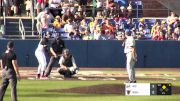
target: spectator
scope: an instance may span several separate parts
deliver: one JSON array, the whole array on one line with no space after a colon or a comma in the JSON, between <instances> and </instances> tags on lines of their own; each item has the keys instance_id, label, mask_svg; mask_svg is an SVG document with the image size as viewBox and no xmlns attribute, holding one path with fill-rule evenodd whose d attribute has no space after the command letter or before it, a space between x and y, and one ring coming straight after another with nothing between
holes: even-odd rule
<instances>
[{"instance_id":1,"label":"spectator","mask_svg":"<svg viewBox=\"0 0 180 101\"><path fill-rule=\"evenodd\" d=\"M125 36L124 32L118 32L116 35L116 39L118 40L122 40L122 42L125 38Z\"/></svg>"},{"instance_id":2,"label":"spectator","mask_svg":"<svg viewBox=\"0 0 180 101\"><path fill-rule=\"evenodd\" d=\"M63 14L69 9L72 14L75 14L76 13L75 2L76 4L75 0L64 0L64 2L62 4L62 9L63 11L62 12Z\"/></svg>"},{"instance_id":3,"label":"spectator","mask_svg":"<svg viewBox=\"0 0 180 101\"><path fill-rule=\"evenodd\" d=\"M171 12L171 15L167 17L167 24L170 25L171 25L176 21L177 17L176 17L174 12Z\"/></svg>"},{"instance_id":4,"label":"spectator","mask_svg":"<svg viewBox=\"0 0 180 101\"><path fill-rule=\"evenodd\" d=\"M139 30L144 30L146 28L145 19L141 18L139 21L139 25L138 26Z\"/></svg>"},{"instance_id":5,"label":"spectator","mask_svg":"<svg viewBox=\"0 0 180 101\"><path fill-rule=\"evenodd\" d=\"M114 19L115 25L120 25L120 21L118 17L115 17Z\"/></svg>"},{"instance_id":6,"label":"spectator","mask_svg":"<svg viewBox=\"0 0 180 101\"><path fill-rule=\"evenodd\" d=\"M132 10L133 10L132 6L132 2L130 0L129 5L127 8L128 14L127 13L127 18L131 18L132 16Z\"/></svg>"},{"instance_id":7,"label":"spectator","mask_svg":"<svg viewBox=\"0 0 180 101\"><path fill-rule=\"evenodd\" d=\"M80 23L78 22L81 22L84 18L84 16L79 13L81 12L76 12L76 14L74 16L74 22Z\"/></svg>"},{"instance_id":8,"label":"spectator","mask_svg":"<svg viewBox=\"0 0 180 101\"><path fill-rule=\"evenodd\" d=\"M173 26L176 21L177 17L176 17L174 12L171 12L171 15L167 17L168 30L168 34L171 34L173 32L174 28L174 26Z\"/></svg>"},{"instance_id":9,"label":"spectator","mask_svg":"<svg viewBox=\"0 0 180 101\"><path fill-rule=\"evenodd\" d=\"M77 65L73 56L70 52L69 49L64 49L61 57L60 58L59 62L60 66L57 70L58 72L66 78L70 78L73 76L71 75L77 74L77 73L79 69L77 66Z\"/></svg>"},{"instance_id":10,"label":"spectator","mask_svg":"<svg viewBox=\"0 0 180 101\"><path fill-rule=\"evenodd\" d=\"M136 37L136 28L134 28L136 27L132 28L131 32L132 31L131 37L132 35L135 39Z\"/></svg>"},{"instance_id":11,"label":"spectator","mask_svg":"<svg viewBox=\"0 0 180 101\"><path fill-rule=\"evenodd\" d=\"M53 16L57 16L57 15L60 15L61 16L61 9L56 9L56 8L61 8L62 7L62 0L49 0L49 6L50 8L53 8L53 9L51 9L51 12L53 14ZM55 9L54 9L55 8Z\"/></svg>"},{"instance_id":12,"label":"spectator","mask_svg":"<svg viewBox=\"0 0 180 101\"><path fill-rule=\"evenodd\" d=\"M175 29L173 34L175 35L173 36L177 36L177 40L179 40L180 38L180 25L179 23Z\"/></svg>"},{"instance_id":13,"label":"spectator","mask_svg":"<svg viewBox=\"0 0 180 101\"><path fill-rule=\"evenodd\" d=\"M31 0L27 0L25 1L26 9L26 14L29 18L31 15L30 16L31 13L32 1Z\"/></svg>"},{"instance_id":14,"label":"spectator","mask_svg":"<svg viewBox=\"0 0 180 101\"><path fill-rule=\"evenodd\" d=\"M126 15L127 9L126 9L128 6L128 1L126 0L115 0L113 1L117 3L118 13L120 9L121 11L120 17L123 17L121 16L126 17Z\"/></svg>"},{"instance_id":15,"label":"spectator","mask_svg":"<svg viewBox=\"0 0 180 101\"><path fill-rule=\"evenodd\" d=\"M45 10L43 9L49 6L47 6L48 4L48 0L37 0L37 6L36 4L37 8L36 6L37 12L38 15L41 11L41 10Z\"/></svg>"},{"instance_id":16,"label":"spectator","mask_svg":"<svg viewBox=\"0 0 180 101\"><path fill-rule=\"evenodd\" d=\"M155 29L155 31L152 36L153 41L154 40L158 40L158 38L161 32L161 27L159 26L158 25Z\"/></svg>"},{"instance_id":17,"label":"spectator","mask_svg":"<svg viewBox=\"0 0 180 101\"><path fill-rule=\"evenodd\" d=\"M75 19L73 14L71 12L69 8L62 16L62 22L64 23L68 23L66 21L69 19L72 21Z\"/></svg>"},{"instance_id":18,"label":"spectator","mask_svg":"<svg viewBox=\"0 0 180 101\"><path fill-rule=\"evenodd\" d=\"M120 27L125 30L127 26L127 19L123 17L120 17L119 20Z\"/></svg>"},{"instance_id":19,"label":"spectator","mask_svg":"<svg viewBox=\"0 0 180 101\"><path fill-rule=\"evenodd\" d=\"M116 37L120 37L119 36L121 37L121 34L125 33L124 32L124 31L121 25L117 24L116 23L115 32Z\"/></svg>"},{"instance_id":20,"label":"spectator","mask_svg":"<svg viewBox=\"0 0 180 101\"><path fill-rule=\"evenodd\" d=\"M44 14L42 17L41 15L41 19L40 22L37 22L37 29L39 33L40 36L43 37L44 37L45 34L47 29L49 28L49 25L47 21L47 18Z\"/></svg>"},{"instance_id":21,"label":"spectator","mask_svg":"<svg viewBox=\"0 0 180 101\"><path fill-rule=\"evenodd\" d=\"M99 25L97 25L93 33L93 39L96 40L100 40L101 34L101 26Z\"/></svg>"},{"instance_id":22,"label":"spectator","mask_svg":"<svg viewBox=\"0 0 180 101\"><path fill-rule=\"evenodd\" d=\"M74 27L74 30L78 30L78 34L79 32L79 28L81 20L80 19L78 20L74 19L74 21L72 23Z\"/></svg>"},{"instance_id":23,"label":"spectator","mask_svg":"<svg viewBox=\"0 0 180 101\"><path fill-rule=\"evenodd\" d=\"M103 0L97 0L96 7L97 13L97 17L102 17L102 13L103 5Z\"/></svg>"},{"instance_id":24,"label":"spectator","mask_svg":"<svg viewBox=\"0 0 180 101\"><path fill-rule=\"evenodd\" d=\"M10 2L10 0L5 0L5 2L4 2L6 7L5 11L8 16L11 15L11 5L12 7L14 14L14 16L18 16L19 15L18 12L19 14L20 1L18 0L12 0L13 4L12 6Z\"/></svg>"},{"instance_id":25,"label":"spectator","mask_svg":"<svg viewBox=\"0 0 180 101\"><path fill-rule=\"evenodd\" d=\"M167 33L168 31L167 27L167 23L163 20L161 23L161 28L163 33Z\"/></svg>"},{"instance_id":26,"label":"spectator","mask_svg":"<svg viewBox=\"0 0 180 101\"><path fill-rule=\"evenodd\" d=\"M177 17L173 25L173 31L177 26L178 28L178 26L180 23L178 18Z\"/></svg>"},{"instance_id":27,"label":"spectator","mask_svg":"<svg viewBox=\"0 0 180 101\"><path fill-rule=\"evenodd\" d=\"M105 30L103 31L108 30L111 32L114 32L115 29L114 28L110 23L108 19L106 19L104 24L102 26L102 30Z\"/></svg>"},{"instance_id":28,"label":"spectator","mask_svg":"<svg viewBox=\"0 0 180 101\"><path fill-rule=\"evenodd\" d=\"M161 41L165 40L165 36L163 32L161 30L160 32L157 40L161 40Z\"/></svg>"},{"instance_id":29,"label":"spectator","mask_svg":"<svg viewBox=\"0 0 180 101\"><path fill-rule=\"evenodd\" d=\"M102 8L103 6L103 0L97 0L96 8Z\"/></svg>"},{"instance_id":30,"label":"spectator","mask_svg":"<svg viewBox=\"0 0 180 101\"><path fill-rule=\"evenodd\" d=\"M47 23L50 24L54 19L53 15L50 13L49 8L45 8L43 11L38 14L37 18L37 22L40 22L42 16L46 16L47 20Z\"/></svg>"},{"instance_id":31,"label":"spectator","mask_svg":"<svg viewBox=\"0 0 180 101\"><path fill-rule=\"evenodd\" d=\"M83 34L81 35L85 34L85 31L88 31L88 24L86 23L86 19L83 19L80 24L79 29L80 34Z\"/></svg>"},{"instance_id":32,"label":"spectator","mask_svg":"<svg viewBox=\"0 0 180 101\"><path fill-rule=\"evenodd\" d=\"M93 40L93 37L91 33L87 30L86 30L82 33L81 33L83 41L84 40Z\"/></svg>"},{"instance_id":33,"label":"spectator","mask_svg":"<svg viewBox=\"0 0 180 101\"><path fill-rule=\"evenodd\" d=\"M105 23L107 19L108 18L104 17L101 22L100 25L106 24Z\"/></svg>"},{"instance_id":34,"label":"spectator","mask_svg":"<svg viewBox=\"0 0 180 101\"><path fill-rule=\"evenodd\" d=\"M70 34L74 34L74 30L75 31L73 23L71 19L68 19L67 22L68 23L64 25L64 30L67 34L68 37L70 37Z\"/></svg>"},{"instance_id":35,"label":"spectator","mask_svg":"<svg viewBox=\"0 0 180 101\"><path fill-rule=\"evenodd\" d=\"M63 0L49 0L49 7L52 8L57 8L61 7L62 1Z\"/></svg>"},{"instance_id":36,"label":"spectator","mask_svg":"<svg viewBox=\"0 0 180 101\"><path fill-rule=\"evenodd\" d=\"M39 13L37 17L37 24L36 25L38 33L42 36L40 37L43 37L43 32L45 32L49 30L49 27L54 18L50 12L49 13L49 8L45 8L45 10Z\"/></svg>"},{"instance_id":37,"label":"spectator","mask_svg":"<svg viewBox=\"0 0 180 101\"><path fill-rule=\"evenodd\" d=\"M63 24L61 20L60 16L56 16L54 21L53 24L53 25L57 32L60 32L61 27L62 29Z\"/></svg>"},{"instance_id":38,"label":"spectator","mask_svg":"<svg viewBox=\"0 0 180 101\"><path fill-rule=\"evenodd\" d=\"M86 16L86 8L88 0L78 0L79 8L82 8L83 15Z\"/></svg>"},{"instance_id":39,"label":"spectator","mask_svg":"<svg viewBox=\"0 0 180 101\"><path fill-rule=\"evenodd\" d=\"M114 0L106 0L106 7L107 11L106 12L106 16L113 17L114 17L114 16L116 12L115 13L116 6Z\"/></svg>"},{"instance_id":40,"label":"spectator","mask_svg":"<svg viewBox=\"0 0 180 101\"><path fill-rule=\"evenodd\" d=\"M126 25L125 24L125 29L127 29L131 30L135 27L135 23L132 22L132 19L129 18Z\"/></svg>"},{"instance_id":41,"label":"spectator","mask_svg":"<svg viewBox=\"0 0 180 101\"><path fill-rule=\"evenodd\" d=\"M83 10L81 6L78 6L78 14L83 15L81 16L86 16L84 15L83 14Z\"/></svg>"},{"instance_id":42,"label":"spectator","mask_svg":"<svg viewBox=\"0 0 180 101\"><path fill-rule=\"evenodd\" d=\"M127 9L123 6L120 7L120 8L122 15L121 17L126 17L126 13Z\"/></svg>"},{"instance_id":43,"label":"spectator","mask_svg":"<svg viewBox=\"0 0 180 101\"><path fill-rule=\"evenodd\" d=\"M116 34L121 31L120 26L121 25L117 24L115 26L115 32Z\"/></svg>"},{"instance_id":44,"label":"spectator","mask_svg":"<svg viewBox=\"0 0 180 101\"><path fill-rule=\"evenodd\" d=\"M106 40L114 40L115 39L115 35L113 31L111 30L105 30Z\"/></svg>"},{"instance_id":45,"label":"spectator","mask_svg":"<svg viewBox=\"0 0 180 101\"><path fill-rule=\"evenodd\" d=\"M81 40L82 38L78 30L74 30L76 31L73 33L72 32L69 38L71 40Z\"/></svg>"},{"instance_id":46,"label":"spectator","mask_svg":"<svg viewBox=\"0 0 180 101\"><path fill-rule=\"evenodd\" d=\"M144 35L143 31L139 31L137 28L136 33L136 38L137 40L141 40L144 39L145 36Z\"/></svg>"},{"instance_id":47,"label":"spectator","mask_svg":"<svg viewBox=\"0 0 180 101\"><path fill-rule=\"evenodd\" d=\"M151 34L153 37L154 32L155 34L156 27L160 26L159 22L156 20L154 24L151 29ZM164 23L164 22L163 21L163 23Z\"/></svg>"},{"instance_id":48,"label":"spectator","mask_svg":"<svg viewBox=\"0 0 180 101\"><path fill-rule=\"evenodd\" d=\"M90 32L93 33L94 33L94 31L96 27L98 24L98 19L93 18L91 22L89 24Z\"/></svg>"},{"instance_id":49,"label":"spectator","mask_svg":"<svg viewBox=\"0 0 180 101\"><path fill-rule=\"evenodd\" d=\"M101 37L100 35L99 40L108 40L106 34L105 35L105 30L102 30L101 28Z\"/></svg>"},{"instance_id":50,"label":"spectator","mask_svg":"<svg viewBox=\"0 0 180 101\"><path fill-rule=\"evenodd\" d=\"M179 38L179 37L176 33L172 33L171 35L171 39L169 40L178 40Z\"/></svg>"},{"instance_id":51,"label":"spectator","mask_svg":"<svg viewBox=\"0 0 180 101\"><path fill-rule=\"evenodd\" d=\"M180 24L175 28L174 33L176 33L178 35L180 35Z\"/></svg>"}]
</instances>

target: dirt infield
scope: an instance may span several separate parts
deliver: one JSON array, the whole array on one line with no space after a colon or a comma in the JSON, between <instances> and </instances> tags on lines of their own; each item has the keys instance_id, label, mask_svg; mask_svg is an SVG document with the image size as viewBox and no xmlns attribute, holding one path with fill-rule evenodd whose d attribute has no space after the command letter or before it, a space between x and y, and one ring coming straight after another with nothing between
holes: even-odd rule
<instances>
[{"instance_id":1,"label":"dirt infield","mask_svg":"<svg viewBox=\"0 0 180 101\"><path fill-rule=\"evenodd\" d=\"M99 85L91 86L81 87L66 89L57 89L47 90L47 92L51 92L66 93L74 93L89 94L114 94L125 95L125 85L119 84L101 84L103 85ZM174 86L172 88L172 94L180 94L180 87Z\"/></svg>"},{"instance_id":2,"label":"dirt infield","mask_svg":"<svg viewBox=\"0 0 180 101\"><path fill-rule=\"evenodd\" d=\"M126 69L124 68L81 68L79 73L78 74L73 77L75 78L68 79L64 79L63 76L58 74L56 70L57 68L58 67L54 67L49 78L49 80L127 80L128 74L127 76ZM168 73L170 74L155 73L152 71L180 71L180 68L137 68L136 71L151 71L148 73L146 72L146 73L136 74L137 80L144 80L149 81L153 80L169 81L177 81L175 77L180 77L180 72L175 74ZM36 72L37 72L37 68L35 67L22 67L24 68L20 68L20 73L22 78L24 79L28 79L35 80ZM115 71L117 72L115 73L112 72L108 73L105 71ZM117 71L120 71L125 73L119 73Z\"/></svg>"},{"instance_id":3,"label":"dirt infield","mask_svg":"<svg viewBox=\"0 0 180 101\"><path fill-rule=\"evenodd\" d=\"M127 73L125 68L82 68L79 73L72 78L64 78L60 75L57 73L56 68L53 68L52 72L51 73L51 77L47 80L121 80L126 81L128 77ZM47 90L47 92L70 93L74 93L91 94L115 94L124 95L125 90L125 86L122 84L101 84L103 85L98 85L81 87L66 89L55 89ZM137 81L141 81L140 80L151 82L152 81L162 81L162 82L166 81L170 82L179 81L178 78L176 81L176 77L180 77L180 72L176 72L179 71L180 71L180 68L137 68L136 71L151 71L148 73L143 73L143 75L137 75ZM36 73L37 71L35 67L33 68L25 67L27 68L20 68L20 73L23 78L24 79L28 79L29 77L34 78L31 80L35 80ZM176 86L172 86L172 94L180 94L180 87ZM167 74L164 74L160 72L156 74L152 71L170 71L170 72L174 71L177 73L175 74L171 73ZM115 71L117 72L116 73L110 72L111 73L103 72L104 71ZM116 71L121 71L121 72L124 71L124 73L119 73Z\"/></svg>"}]
</instances>

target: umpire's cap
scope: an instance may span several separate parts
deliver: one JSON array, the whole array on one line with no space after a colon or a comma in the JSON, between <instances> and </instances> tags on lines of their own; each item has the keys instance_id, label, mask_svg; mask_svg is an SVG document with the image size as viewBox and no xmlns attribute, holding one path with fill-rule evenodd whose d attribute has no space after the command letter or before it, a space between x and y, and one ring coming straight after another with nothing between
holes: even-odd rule
<instances>
[{"instance_id":1,"label":"umpire's cap","mask_svg":"<svg viewBox=\"0 0 180 101\"><path fill-rule=\"evenodd\" d=\"M13 48L14 46L14 42L13 41L9 41L7 44L8 49L9 48Z\"/></svg>"}]
</instances>

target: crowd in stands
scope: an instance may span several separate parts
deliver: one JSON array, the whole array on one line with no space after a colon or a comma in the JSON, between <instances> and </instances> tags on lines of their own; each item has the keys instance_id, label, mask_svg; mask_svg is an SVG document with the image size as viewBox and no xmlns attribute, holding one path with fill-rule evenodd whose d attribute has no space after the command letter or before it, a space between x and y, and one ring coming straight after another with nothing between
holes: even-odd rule
<instances>
[{"instance_id":1,"label":"crowd in stands","mask_svg":"<svg viewBox=\"0 0 180 101\"><path fill-rule=\"evenodd\" d=\"M174 12L171 12L171 14L168 18L167 16L167 19L160 22L158 21L156 21L152 27L151 31L152 39L155 40L180 40L180 18L177 17Z\"/></svg>"},{"instance_id":2,"label":"crowd in stands","mask_svg":"<svg viewBox=\"0 0 180 101\"><path fill-rule=\"evenodd\" d=\"M116 29L115 26L124 28L125 24L124 26L125 21L127 18L131 18L132 9L131 2L129 4L126 2L121 2L124 1L128 1L126 0L63 0L49 0L49 6L47 9L47 7L41 12L37 9L38 16L37 17L37 28L38 32L42 37L44 36L44 32L50 31L53 33L61 33L62 36L66 37L66 39L75 40L79 39L80 40L95 40L104 39L102 40L116 39L117 32L114 32L122 29ZM87 17L88 3L89 1L93 1L92 4L93 8L90 8L91 11L95 13L92 14L93 17ZM112 19L116 18L116 20L113 24L110 22L110 18ZM103 18L102 22L99 20ZM37 5L39 5L38 2Z\"/></svg>"},{"instance_id":3,"label":"crowd in stands","mask_svg":"<svg viewBox=\"0 0 180 101\"><path fill-rule=\"evenodd\" d=\"M37 28L37 32L43 37L46 32L52 33L55 38L56 35L60 35L68 40L123 40L125 31L127 30L131 31L135 39L140 40L180 40L180 19L176 16L174 12L171 12L171 15L165 19L156 20L153 25L146 23L145 18L133 19L132 17L133 5L135 4L135 0L47 0L37 0L36 10L37 12L37 22L36 26ZM26 0L26 6L27 16L30 16L32 1L30 0ZM87 10L91 10L92 14L88 18ZM88 8L91 4L92 8Z\"/></svg>"}]
</instances>

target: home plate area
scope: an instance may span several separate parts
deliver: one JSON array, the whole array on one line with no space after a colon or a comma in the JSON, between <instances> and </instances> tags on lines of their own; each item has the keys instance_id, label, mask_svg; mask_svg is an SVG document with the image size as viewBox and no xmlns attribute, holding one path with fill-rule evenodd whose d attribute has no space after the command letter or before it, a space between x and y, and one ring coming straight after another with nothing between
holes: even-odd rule
<instances>
[{"instance_id":1,"label":"home plate area","mask_svg":"<svg viewBox=\"0 0 180 101\"><path fill-rule=\"evenodd\" d=\"M70 78L65 78L61 75L55 70L52 70L51 75L45 80L127 80L128 75L127 74L117 73L106 73L102 71L79 71L78 74L72 76L74 77ZM153 74L136 74L137 81L138 80L146 80L148 81L153 80L170 81L177 81L175 77L180 77L180 75L178 74L155 74L151 73ZM23 79L34 80L36 80L36 70L32 69L34 70L21 70L20 72Z\"/></svg>"}]
</instances>

